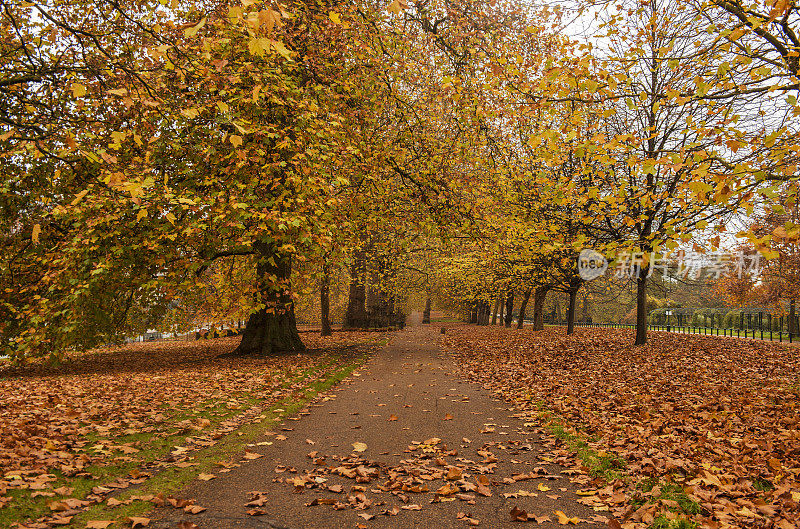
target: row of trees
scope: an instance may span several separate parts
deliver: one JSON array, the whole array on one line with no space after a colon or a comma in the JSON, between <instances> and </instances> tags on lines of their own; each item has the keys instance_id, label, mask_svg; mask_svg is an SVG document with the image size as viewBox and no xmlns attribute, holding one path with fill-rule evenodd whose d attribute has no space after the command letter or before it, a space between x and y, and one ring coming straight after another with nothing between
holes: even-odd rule
<instances>
[{"instance_id":1,"label":"row of trees","mask_svg":"<svg viewBox=\"0 0 800 529\"><path fill-rule=\"evenodd\" d=\"M691 243L700 232L723 233L730 218L750 211L797 174L795 139L796 92L795 7L781 4L762 14L734 0L701 5L665 0L596 7L599 46L562 36L562 11L538 10L511 2L451 0L253 3L136 2L131 3L54 0L11 5L2 12L0 100L0 247L0 347L18 358L114 340L171 316L175 325L248 319L238 353L268 353L302 348L294 318L295 301L311 285L319 285L324 315L331 276L348 269L351 280L346 325L361 326L398 319L398 301L412 288L455 304L477 306L484 320L497 298L512 307L514 295L533 302L538 327L547 291L567 292L572 316L582 281L574 264L578 251L591 246L613 259L627 253L647 255ZM651 260L637 260L637 344L645 341L647 275ZM798 237L794 225L787 224L787 237Z\"/></svg>"},{"instance_id":2,"label":"row of trees","mask_svg":"<svg viewBox=\"0 0 800 529\"><path fill-rule=\"evenodd\" d=\"M509 136L503 143L510 170L494 194L493 211L504 210L503 219L489 219L484 226L487 234L471 262L452 260L451 277L467 278L458 270L468 266L480 280L471 282L472 292L464 299L484 312L493 299L523 293L523 305L531 294L556 289L570 294L569 323L574 319L575 296L583 284L575 266L580 249L595 247L619 267L627 259L637 291L636 344L646 342L648 277L653 273L654 257L683 247L698 250L719 248L727 231L743 218L768 207L786 221L782 237L797 240L797 221L785 218L786 192L784 183L797 177L797 160L791 150L796 138L796 70L794 44L782 48L781 39L791 39L797 8L781 3L766 15L732 2L697 5L667 1L650 1L598 8L603 48L574 53L560 61L551 60L540 76L518 67L506 75L502 87L517 112L512 127L502 123L494 134ZM754 226L751 232L760 237L757 249L769 256L764 244L780 235ZM455 299L465 287L448 280ZM761 279L748 275L750 283ZM542 312L534 309L535 321Z\"/></svg>"}]
</instances>

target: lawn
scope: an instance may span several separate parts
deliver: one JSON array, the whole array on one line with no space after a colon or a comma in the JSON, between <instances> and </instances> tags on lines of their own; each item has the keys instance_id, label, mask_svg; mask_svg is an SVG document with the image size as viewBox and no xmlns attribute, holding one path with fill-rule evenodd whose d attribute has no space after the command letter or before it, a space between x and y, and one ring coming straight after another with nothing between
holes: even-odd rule
<instances>
[{"instance_id":1,"label":"lawn","mask_svg":"<svg viewBox=\"0 0 800 529\"><path fill-rule=\"evenodd\" d=\"M348 332L324 338L308 333L302 334L309 351L266 358L215 358L235 347L239 338L223 338L205 341L140 343L73 354L62 365L33 364L20 369L6 364L0 372L0 528L23 522L26 527L46 527L81 519L109 497L131 496L135 490L146 490L150 495L167 493L243 448L242 442L229 442L249 433L250 426L296 411L315 396L358 366L385 334ZM148 510L141 505L124 515Z\"/></svg>"}]
</instances>

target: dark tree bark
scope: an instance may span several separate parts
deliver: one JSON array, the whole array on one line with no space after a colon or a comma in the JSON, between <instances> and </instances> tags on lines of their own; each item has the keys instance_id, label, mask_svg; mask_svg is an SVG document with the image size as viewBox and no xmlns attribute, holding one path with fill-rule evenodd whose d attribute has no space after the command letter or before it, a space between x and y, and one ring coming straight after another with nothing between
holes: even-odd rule
<instances>
[{"instance_id":1,"label":"dark tree bark","mask_svg":"<svg viewBox=\"0 0 800 529\"><path fill-rule=\"evenodd\" d=\"M505 305L505 320L504 318L505 327L510 328L513 318L514 297L514 293L512 290L508 295Z\"/></svg>"},{"instance_id":2,"label":"dark tree bark","mask_svg":"<svg viewBox=\"0 0 800 529\"><path fill-rule=\"evenodd\" d=\"M495 302L493 312L492 314L491 325L496 325L501 302L501 298L497 298Z\"/></svg>"},{"instance_id":3,"label":"dark tree bark","mask_svg":"<svg viewBox=\"0 0 800 529\"><path fill-rule=\"evenodd\" d=\"M350 281L348 303L344 324L344 328L366 328L368 324L368 317L366 309L366 252L359 248L354 254L354 260L350 269Z\"/></svg>"},{"instance_id":4,"label":"dark tree bark","mask_svg":"<svg viewBox=\"0 0 800 529\"><path fill-rule=\"evenodd\" d=\"M322 280L320 293L321 315L321 336L328 336L332 335L332 330L330 320L330 274L329 265L326 260L323 265L322 276Z\"/></svg>"},{"instance_id":5,"label":"dark tree bark","mask_svg":"<svg viewBox=\"0 0 800 529\"><path fill-rule=\"evenodd\" d=\"M528 303L532 294L532 290L528 289L524 294L520 307L519 312L519 316L517 326L518 329L522 329Z\"/></svg>"},{"instance_id":6,"label":"dark tree bark","mask_svg":"<svg viewBox=\"0 0 800 529\"><path fill-rule=\"evenodd\" d=\"M649 266L638 270L637 285L637 291L636 332L635 345L644 345L647 341L647 304L646 291Z\"/></svg>"},{"instance_id":7,"label":"dark tree bark","mask_svg":"<svg viewBox=\"0 0 800 529\"><path fill-rule=\"evenodd\" d=\"M470 316L469 323L472 324L477 324L478 322L478 304L474 302L471 306L470 311Z\"/></svg>"},{"instance_id":8,"label":"dark tree bark","mask_svg":"<svg viewBox=\"0 0 800 529\"><path fill-rule=\"evenodd\" d=\"M791 298L789 305L789 319L788 332L795 335L798 333L798 329L796 327L797 322L796 319L796 300Z\"/></svg>"},{"instance_id":9,"label":"dark tree bark","mask_svg":"<svg viewBox=\"0 0 800 529\"><path fill-rule=\"evenodd\" d=\"M534 294L534 303L533 330L536 331L543 330L544 328L543 316L544 310L544 305L549 288L541 286L543 287L537 287Z\"/></svg>"},{"instance_id":10,"label":"dark tree bark","mask_svg":"<svg viewBox=\"0 0 800 529\"><path fill-rule=\"evenodd\" d=\"M572 335L574 332L574 327L575 313L577 292L577 288L570 288L568 294L569 298L567 316L567 335Z\"/></svg>"},{"instance_id":11,"label":"dark tree bark","mask_svg":"<svg viewBox=\"0 0 800 529\"><path fill-rule=\"evenodd\" d=\"M429 295L426 299L425 309L424 309L422 321L423 324L431 324L431 309L432 301Z\"/></svg>"},{"instance_id":12,"label":"dark tree bark","mask_svg":"<svg viewBox=\"0 0 800 529\"><path fill-rule=\"evenodd\" d=\"M231 354L235 356L253 354L270 355L282 352L303 351L305 347L297 331L293 300L290 292L291 258L274 252L274 246L266 243L256 243L253 248L258 252L257 274L259 285L256 301L264 306L249 316L240 344ZM272 282L271 277L277 278L278 282L277 286Z\"/></svg>"},{"instance_id":13,"label":"dark tree bark","mask_svg":"<svg viewBox=\"0 0 800 529\"><path fill-rule=\"evenodd\" d=\"M489 325L491 309L491 305L488 302L482 301L480 303L479 313L478 324L484 326Z\"/></svg>"}]
</instances>

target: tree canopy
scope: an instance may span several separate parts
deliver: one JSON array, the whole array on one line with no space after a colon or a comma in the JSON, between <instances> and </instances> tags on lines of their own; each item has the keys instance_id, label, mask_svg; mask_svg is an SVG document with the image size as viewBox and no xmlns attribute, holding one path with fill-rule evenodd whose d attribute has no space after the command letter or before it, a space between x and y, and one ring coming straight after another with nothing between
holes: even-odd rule
<instances>
[{"instance_id":1,"label":"tree canopy","mask_svg":"<svg viewBox=\"0 0 800 529\"><path fill-rule=\"evenodd\" d=\"M567 292L572 320L578 291L585 286L576 264L581 249L594 248L615 263L636 255L638 344L646 341L647 278L658 256L688 246L716 249L732 229L732 219L772 210L783 232L750 230L767 257L770 238L798 239L796 219L782 217L781 198L797 179L797 7L787 2L748 5L737 0L700 3L659 0L552 7L509 1L271 2L136 2L56 0L5 5L0 16L0 234L0 349L17 359L114 341L165 322L188 329L200 322L248 321L238 352L267 354L304 347L294 327L298 285L330 280L331 270L348 270L353 296L369 282L375 306L394 315L397 300L414 288L456 307L488 311L496 300L532 299L540 319L547 291ZM593 35L565 36L574 17L591 21Z\"/></svg>"}]
</instances>

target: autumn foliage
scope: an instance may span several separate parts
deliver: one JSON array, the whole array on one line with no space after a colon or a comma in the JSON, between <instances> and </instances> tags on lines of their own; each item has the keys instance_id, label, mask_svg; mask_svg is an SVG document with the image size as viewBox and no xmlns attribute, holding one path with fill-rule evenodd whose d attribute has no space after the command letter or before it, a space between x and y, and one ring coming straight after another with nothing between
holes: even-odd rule
<instances>
[{"instance_id":1,"label":"autumn foliage","mask_svg":"<svg viewBox=\"0 0 800 529\"><path fill-rule=\"evenodd\" d=\"M675 508L667 501L641 501L646 495L642 483L675 484L700 508L690 516L703 527L795 527L800 520L797 427L800 416L796 373L800 363L800 349L764 342L660 333L644 348L629 345L629 331L580 329L572 339L552 330L539 333L455 327L443 339L444 346L459 355L462 373L507 399L531 411L542 405L583 433L596 448L619 454L630 480L609 482L601 495L618 518L650 524L656 516Z\"/></svg>"}]
</instances>

